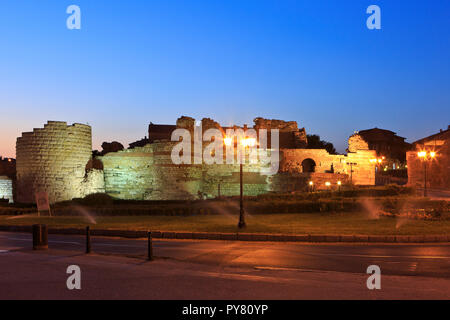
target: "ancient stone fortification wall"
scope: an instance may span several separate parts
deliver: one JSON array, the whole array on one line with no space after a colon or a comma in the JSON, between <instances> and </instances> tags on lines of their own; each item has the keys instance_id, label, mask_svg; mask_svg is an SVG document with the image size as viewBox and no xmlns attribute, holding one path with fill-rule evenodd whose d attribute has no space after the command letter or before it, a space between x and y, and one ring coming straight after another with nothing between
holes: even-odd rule
<instances>
[{"instance_id":1,"label":"ancient stone fortification wall","mask_svg":"<svg viewBox=\"0 0 450 320\"><path fill-rule=\"evenodd\" d=\"M108 154L98 158L103 163L105 180L105 189L108 194L119 199L158 200L211 198L219 196L225 196L239 195L239 165L219 164L210 165L204 164L200 165L174 164L171 159L171 151L176 142L160 141L144 146ZM257 195L269 192L287 192L305 190L309 181L313 181L316 189L327 189L326 182L330 182L332 186L337 187L337 181L345 183L350 180L350 167L347 162L354 162L352 177L354 184L373 185L375 181L375 167L369 160L374 157L374 151L359 151L346 155L330 155L326 150L314 149L283 149L280 153L280 171L276 175L270 176L260 174L262 167L258 164L244 164L243 168L244 190L244 195ZM304 159L312 159L316 164L315 173L304 173L301 164Z\"/></svg>"},{"instance_id":2,"label":"ancient stone fortification wall","mask_svg":"<svg viewBox=\"0 0 450 320\"><path fill-rule=\"evenodd\" d=\"M143 147L138 147L113 153L109 153L104 156L96 158L103 162L103 167L105 183L105 192L114 197L120 199L129 199L144 200L149 198L154 189L155 182L153 164L153 149L151 145Z\"/></svg>"},{"instance_id":3,"label":"ancient stone fortification wall","mask_svg":"<svg viewBox=\"0 0 450 320\"><path fill-rule=\"evenodd\" d=\"M369 146L366 140L359 134L356 133L349 137L348 142L348 152L355 152L359 150L369 150Z\"/></svg>"},{"instance_id":4,"label":"ancient stone fortification wall","mask_svg":"<svg viewBox=\"0 0 450 320\"><path fill-rule=\"evenodd\" d=\"M226 164L218 165L176 165L171 162L170 154L174 143L166 142L158 142L146 146L108 154L99 158L103 162L105 178L105 189L108 194L119 199L161 200L208 198L217 197L219 193L223 196L239 195L239 165L230 165ZM256 195L271 192L287 192L305 190L308 185L309 181L313 181L316 189L320 190L329 188L325 183L330 182L332 187L337 188L337 180L344 184L350 180L350 167L345 162L350 161L359 163L353 167L352 179L355 184L373 185L375 180L375 169L370 160L373 156L371 152L358 151L347 156L339 155L330 155L324 150L316 150L299 149L297 150L282 150L283 157L279 173L269 176L260 174L261 165L247 164L243 165L244 195ZM302 159L313 158L317 163L317 170L313 173L303 173L301 167ZM333 164L334 173L331 173L331 164Z\"/></svg>"},{"instance_id":5,"label":"ancient stone fortification wall","mask_svg":"<svg viewBox=\"0 0 450 320\"><path fill-rule=\"evenodd\" d=\"M352 153L348 153L346 157L346 172L351 178L353 184L358 185L375 185L375 164L371 163L370 160L376 158L376 150L358 150ZM349 165L351 163L355 164L357 165ZM349 172L352 170L354 172Z\"/></svg>"},{"instance_id":6,"label":"ancient stone fortification wall","mask_svg":"<svg viewBox=\"0 0 450 320\"><path fill-rule=\"evenodd\" d=\"M369 161L376 157L376 152L369 150L361 150L345 155L331 155L324 149L282 149L280 155L280 172L294 174L304 173L302 163L307 159L311 159L315 164L315 173L327 173L344 174L351 178L352 182L357 185L375 185L375 165ZM321 181L312 179L315 184L321 184Z\"/></svg>"},{"instance_id":7,"label":"ancient stone fortification wall","mask_svg":"<svg viewBox=\"0 0 450 320\"><path fill-rule=\"evenodd\" d=\"M240 167L238 164L232 165L222 164L224 165L203 165L203 174L201 186L201 192L208 197L214 197L218 196L220 187L220 196L234 196L240 194ZM271 180L269 176L260 174L261 166L257 164L251 164L247 163L243 165L243 180L244 184L243 191L245 195L253 196L265 193L271 191Z\"/></svg>"},{"instance_id":8,"label":"ancient stone fortification wall","mask_svg":"<svg viewBox=\"0 0 450 320\"><path fill-rule=\"evenodd\" d=\"M91 157L92 151L91 127L83 124L75 124L68 126L66 122L49 121L43 128L24 133L17 139L16 148L17 192L17 202L34 203L35 191L47 191L51 203L82 197L90 193L104 192L102 172L97 170L86 172L86 166Z\"/></svg>"},{"instance_id":9,"label":"ancient stone fortification wall","mask_svg":"<svg viewBox=\"0 0 450 320\"><path fill-rule=\"evenodd\" d=\"M188 199L192 199L197 197L200 190L200 184L202 176L201 171L201 166L193 165L177 165L173 164L170 156L172 148L175 143L169 142L158 142L141 147L120 151L115 153L111 153L99 158L103 163L105 179L105 189L107 194L120 199L155 200Z\"/></svg>"},{"instance_id":10,"label":"ancient stone fortification wall","mask_svg":"<svg viewBox=\"0 0 450 320\"><path fill-rule=\"evenodd\" d=\"M150 200L197 199L202 197L209 198L218 196L220 187L220 194L224 196L239 195L239 165L201 165L173 164L171 157L171 152L175 142L160 141L144 146L108 154L97 158L103 162L106 193L116 198L123 199ZM246 164L243 169L244 173L245 186L244 191L246 195L255 195L269 191L267 177L259 175L259 166Z\"/></svg>"},{"instance_id":11,"label":"ancient stone fortification wall","mask_svg":"<svg viewBox=\"0 0 450 320\"><path fill-rule=\"evenodd\" d=\"M333 171L336 173L346 173L345 161L346 157L343 155L331 155L324 149L283 149L280 153L280 172L298 173L302 173L303 169L302 164L304 160L309 159L313 160L315 164L315 172L324 173Z\"/></svg>"},{"instance_id":12,"label":"ancient stone fortification wall","mask_svg":"<svg viewBox=\"0 0 450 320\"><path fill-rule=\"evenodd\" d=\"M6 176L0 176L0 199L9 199L9 202L12 203L13 201L13 180Z\"/></svg>"}]
</instances>

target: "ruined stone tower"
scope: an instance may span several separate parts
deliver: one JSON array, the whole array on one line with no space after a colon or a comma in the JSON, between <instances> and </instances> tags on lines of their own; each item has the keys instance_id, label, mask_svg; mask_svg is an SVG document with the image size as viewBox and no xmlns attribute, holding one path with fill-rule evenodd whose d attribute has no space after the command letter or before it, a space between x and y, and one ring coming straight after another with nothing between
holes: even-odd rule
<instances>
[{"instance_id":1,"label":"ruined stone tower","mask_svg":"<svg viewBox=\"0 0 450 320\"><path fill-rule=\"evenodd\" d=\"M87 194L97 192L104 192L103 179L103 173L99 170L86 171L86 166L91 158L92 148L91 127L83 124L75 124L68 126L66 122L50 121L42 128L24 133L17 139L16 148L17 192L17 202L30 203L35 202L35 191L47 191L51 203L58 201L69 200L79 197L83 197Z\"/></svg>"}]
</instances>

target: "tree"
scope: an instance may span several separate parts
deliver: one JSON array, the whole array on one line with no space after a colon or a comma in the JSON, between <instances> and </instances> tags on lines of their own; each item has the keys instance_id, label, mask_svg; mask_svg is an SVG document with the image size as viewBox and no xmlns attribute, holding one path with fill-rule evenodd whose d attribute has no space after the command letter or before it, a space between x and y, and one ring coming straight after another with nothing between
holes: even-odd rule
<instances>
[{"instance_id":1,"label":"tree","mask_svg":"<svg viewBox=\"0 0 450 320\"><path fill-rule=\"evenodd\" d=\"M307 137L308 143L307 148L314 149L325 149L331 154L337 154L336 150L332 143L327 141L321 140L319 135L311 134L313 135L307 135Z\"/></svg>"},{"instance_id":2,"label":"tree","mask_svg":"<svg viewBox=\"0 0 450 320\"><path fill-rule=\"evenodd\" d=\"M114 141L110 143L106 142L103 142L101 146L102 146L103 150L102 150L101 154L104 155L111 152L117 152L123 150L124 150L124 146L120 143L116 141Z\"/></svg>"}]
</instances>

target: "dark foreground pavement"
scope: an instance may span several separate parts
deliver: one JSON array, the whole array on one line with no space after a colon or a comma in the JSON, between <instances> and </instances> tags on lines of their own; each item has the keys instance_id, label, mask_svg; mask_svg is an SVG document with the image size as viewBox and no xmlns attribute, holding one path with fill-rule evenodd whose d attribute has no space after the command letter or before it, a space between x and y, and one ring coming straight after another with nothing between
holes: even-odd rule
<instances>
[{"instance_id":1,"label":"dark foreground pavement","mask_svg":"<svg viewBox=\"0 0 450 320\"><path fill-rule=\"evenodd\" d=\"M0 233L0 299L209 299L450 299L450 245L438 244L404 245L304 244L297 243L249 242L184 240L154 241L155 262L145 261L146 241L142 240L117 239L94 237L91 241L94 254L84 255L84 238L79 236L67 236L49 235L50 250L38 252L31 251L31 234ZM69 265L78 265L81 269L82 290L68 290L66 286L67 277L66 270ZM367 266L376 264L381 268L381 290L367 290L366 281L369 276L366 272Z\"/></svg>"}]
</instances>

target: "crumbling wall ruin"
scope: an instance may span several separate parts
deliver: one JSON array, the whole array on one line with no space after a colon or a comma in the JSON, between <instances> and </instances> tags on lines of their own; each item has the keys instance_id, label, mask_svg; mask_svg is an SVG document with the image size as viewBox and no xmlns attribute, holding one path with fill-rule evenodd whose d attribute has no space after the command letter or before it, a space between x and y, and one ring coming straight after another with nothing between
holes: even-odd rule
<instances>
[{"instance_id":1,"label":"crumbling wall ruin","mask_svg":"<svg viewBox=\"0 0 450 320\"><path fill-rule=\"evenodd\" d=\"M8 199L10 204L11 203L13 202L13 180L10 178L6 176L0 176L0 199Z\"/></svg>"},{"instance_id":2,"label":"crumbling wall ruin","mask_svg":"<svg viewBox=\"0 0 450 320\"><path fill-rule=\"evenodd\" d=\"M360 134L356 133L349 137L348 142L348 147L347 151L350 152L356 152L359 150L369 150L369 146L367 142Z\"/></svg>"},{"instance_id":3,"label":"crumbling wall ruin","mask_svg":"<svg viewBox=\"0 0 450 320\"><path fill-rule=\"evenodd\" d=\"M17 192L17 201L24 203L35 203L35 192L44 191L48 193L50 203L82 197L89 193L104 192L102 173L97 171L86 171L86 166L91 158L92 150L91 127L83 124L75 124L68 126L66 122L50 121L43 128L35 129L31 132L24 133L17 139L16 148Z\"/></svg>"},{"instance_id":4,"label":"crumbling wall ruin","mask_svg":"<svg viewBox=\"0 0 450 320\"><path fill-rule=\"evenodd\" d=\"M220 196L234 196L239 194L240 185L239 181L240 171L240 164L173 164L171 157L172 148L179 142L173 142L167 139L157 139L146 145L125 150L114 151L92 158L91 128L87 125L77 124L68 126L66 122L49 121L42 129L34 129L33 132L25 133L17 139L17 202L34 202L35 191L47 191L51 203L83 197L89 194L105 192L115 198L135 200L168 200L210 198ZM370 160L376 156L375 151L367 150L354 135L349 141L352 151L345 155L331 155L324 149L306 149L307 142L306 131L298 128L296 122L256 118L254 129L280 129L280 155L279 172L273 175L261 175L261 164L244 163L243 167L244 195L257 195L269 192L288 192L305 190L311 180L316 190L336 187L338 182L343 183L350 181L355 184L370 185L375 184L375 166ZM194 118L182 117L177 120L177 126L163 126L160 137L171 136L166 127L175 128L186 128L193 133L195 124ZM210 128L226 129L213 120L205 118L201 122L204 131ZM211 142L204 142L203 149L207 146Z\"/></svg>"},{"instance_id":5,"label":"crumbling wall ruin","mask_svg":"<svg viewBox=\"0 0 450 320\"><path fill-rule=\"evenodd\" d=\"M163 139L142 147L111 153L99 158L103 163L105 178L105 191L112 196L121 199L152 200L164 200L210 198L221 196L234 196L239 194L240 186L239 180L240 169L238 164L224 164L216 164L212 165L200 164L173 164L171 157L172 148L178 143ZM306 149L307 141L305 129L299 130L295 121L270 120L256 117L254 129L280 130L280 139L283 145L290 146L280 150L279 172L273 176L261 175L261 164L251 164L247 162L243 166L244 195L257 195L269 192L288 192L304 190L312 180L316 190L338 187L338 181L343 184L351 181L355 184L373 185L375 181L375 168L370 159L374 157L373 151L357 149L362 146L354 146L354 152L344 155L331 155L324 149ZM183 128L189 130L193 138L195 119L184 116L177 120L176 128ZM201 120L203 132L211 128L218 128L224 133L227 128L223 128L214 120L207 118ZM307 159L315 163L314 172L305 172L301 162ZM204 141L203 148L210 143Z\"/></svg>"},{"instance_id":6,"label":"crumbling wall ruin","mask_svg":"<svg viewBox=\"0 0 450 320\"><path fill-rule=\"evenodd\" d=\"M200 165L177 165L173 164L170 156L172 148L175 143L171 142L157 142L146 146L120 151L115 153L111 153L99 158L103 163L105 178L105 191L112 196L120 199L153 200L192 199L197 197L200 190L200 185L202 174Z\"/></svg>"},{"instance_id":7,"label":"crumbling wall ruin","mask_svg":"<svg viewBox=\"0 0 450 320\"><path fill-rule=\"evenodd\" d=\"M346 155L334 155L330 154L324 149L283 149L280 153L280 172L297 175L303 173L324 173L336 175L341 174L347 175L349 179L338 178L342 182L347 181L357 185L375 185L375 164L369 161L376 157L376 152L371 150L357 150ZM326 189L325 182L330 182L334 181L333 175L323 181L322 176L317 175L311 175L311 180L318 189ZM305 171L304 161L312 161L315 165L312 172Z\"/></svg>"},{"instance_id":8,"label":"crumbling wall ruin","mask_svg":"<svg viewBox=\"0 0 450 320\"><path fill-rule=\"evenodd\" d=\"M105 181L105 192L116 198L123 199L148 200L166 200L212 198L219 195L228 196L239 194L239 165L223 164L208 165L202 164L173 164L171 157L172 149L176 142L160 141L144 146L108 154L97 158L103 162ZM244 190L246 195L255 195L267 192L269 188L266 182L266 176L259 175L259 166L247 164L243 166L245 186Z\"/></svg>"}]
</instances>

